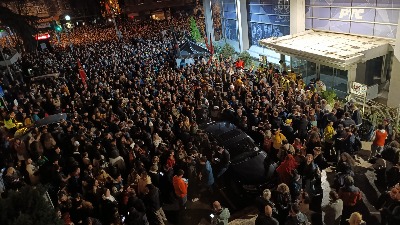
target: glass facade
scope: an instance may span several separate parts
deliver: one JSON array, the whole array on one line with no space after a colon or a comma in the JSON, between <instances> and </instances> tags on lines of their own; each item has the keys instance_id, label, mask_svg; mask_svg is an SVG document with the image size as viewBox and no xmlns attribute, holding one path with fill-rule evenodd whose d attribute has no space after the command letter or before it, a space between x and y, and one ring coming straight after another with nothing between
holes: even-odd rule
<instances>
[{"instance_id":1,"label":"glass facade","mask_svg":"<svg viewBox=\"0 0 400 225\"><path fill-rule=\"evenodd\" d=\"M289 0L249 0L247 8L248 12L249 33L249 37L250 45L259 45L258 42L261 39L272 37L278 37L290 34L290 9Z\"/></svg>"},{"instance_id":2,"label":"glass facade","mask_svg":"<svg viewBox=\"0 0 400 225\"><path fill-rule=\"evenodd\" d=\"M220 0L222 1L223 11L222 21L223 37L227 39L232 40L238 41L238 30L237 11L236 0Z\"/></svg>"},{"instance_id":3,"label":"glass facade","mask_svg":"<svg viewBox=\"0 0 400 225\"><path fill-rule=\"evenodd\" d=\"M336 92L337 96L343 98L347 96L348 71L342 70L337 69L332 67L322 65L318 66L317 64L303 59L299 59L291 56L290 65L293 71L297 74L301 74L303 80L306 84L310 83L311 79L320 79L326 86L328 90L333 90Z\"/></svg>"},{"instance_id":4,"label":"glass facade","mask_svg":"<svg viewBox=\"0 0 400 225\"><path fill-rule=\"evenodd\" d=\"M390 38L396 38L397 26L400 10L400 0L306 0L306 29L318 29L339 32L365 35Z\"/></svg>"}]
</instances>

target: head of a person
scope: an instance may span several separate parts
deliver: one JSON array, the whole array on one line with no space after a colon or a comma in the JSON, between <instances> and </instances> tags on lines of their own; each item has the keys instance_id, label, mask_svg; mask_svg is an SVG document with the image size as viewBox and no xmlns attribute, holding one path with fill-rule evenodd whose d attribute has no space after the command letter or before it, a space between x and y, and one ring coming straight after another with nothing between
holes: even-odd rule
<instances>
[{"instance_id":1,"label":"head of a person","mask_svg":"<svg viewBox=\"0 0 400 225\"><path fill-rule=\"evenodd\" d=\"M213 203L213 207L214 211L216 211L217 212L222 210L222 207L219 201L214 201Z\"/></svg>"},{"instance_id":2,"label":"head of a person","mask_svg":"<svg viewBox=\"0 0 400 225\"><path fill-rule=\"evenodd\" d=\"M147 175L148 175L146 171L143 171L140 176L142 180L143 179L147 179Z\"/></svg>"},{"instance_id":3,"label":"head of a person","mask_svg":"<svg viewBox=\"0 0 400 225\"><path fill-rule=\"evenodd\" d=\"M266 205L264 209L265 214L267 217L271 217L272 215L272 210L271 206L267 205Z\"/></svg>"},{"instance_id":4,"label":"head of a person","mask_svg":"<svg viewBox=\"0 0 400 225\"><path fill-rule=\"evenodd\" d=\"M176 175L179 177L183 177L184 173L185 172L181 169L178 170Z\"/></svg>"},{"instance_id":5,"label":"head of a person","mask_svg":"<svg viewBox=\"0 0 400 225\"><path fill-rule=\"evenodd\" d=\"M338 194L335 190L331 190L329 194L330 200L334 202L338 200L339 199L340 199Z\"/></svg>"},{"instance_id":6,"label":"head of a person","mask_svg":"<svg viewBox=\"0 0 400 225\"><path fill-rule=\"evenodd\" d=\"M320 147L316 147L313 149L314 155L320 155L322 151L322 148Z\"/></svg>"},{"instance_id":7,"label":"head of a person","mask_svg":"<svg viewBox=\"0 0 400 225\"><path fill-rule=\"evenodd\" d=\"M398 188L395 187L391 188L391 189L389 193L390 198L394 200L395 200L397 195L399 195L400 191Z\"/></svg>"},{"instance_id":8,"label":"head of a person","mask_svg":"<svg viewBox=\"0 0 400 225\"><path fill-rule=\"evenodd\" d=\"M277 190L279 192L284 194L285 193L290 193L290 190L287 184L283 183L282 183L278 185Z\"/></svg>"},{"instance_id":9,"label":"head of a person","mask_svg":"<svg viewBox=\"0 0 400 225\"><path fill-rule=\"evenodd\" d=\"M307 154L306 157L306 163L309 164L313 162L314 158L312 154Z\"/></svg>"},{"instance_id":10,"label":"head of a person","mask_svg":"<svg viewBox=\"0 0 400 225\"><path fill-rule=\"evenodd\" d=\"M265 189L263 192L263 198L266 200L270 200L271 196L271 191L269 189Z\"/></svg>"},{"instance_id":11,"label":"head of a person","mask_svg":"<svg viewBox=\"0 0 400 225\"><path fill-rule=\"evenodd\" d=\"M204 163L205 165L207 161L207 157L206 156L202 156L200 159L200 164L204 165Z\"/></svg>"},{"instance_id":12,"label":"head of a person","mask_svg":"<svg viewBox=\"0 0 400 225\"><path fill-rule=\"evenodd\" d=\"M359 225L363 222L362 217L362 215L360 213L356 212L355 212L351 214L349 219L348 220L349 224L352 225Z\"/></svg>"},{"instance_id":13,"label":"head of a person","mask_svg":"<svg viewBox=\"0 0 400 225\"><path fill-rule=\"evenodd\" d=\"M384 129L384 125L383 124L379 124L378 127L379 130L383 130Z\"/></svg>"},{"instance_id":14,"label":"head of a person","mask_svg":"<svg viewBox=\"0 0 400 225\"><path fill-rule=\"evenodd\" d=\"M292 214L296 215L300 213L300 207L297 203L293 203L292 205L291 203L291 209L290 209Z\"/></svg>"},{"instance_id":15,"label":"head of a person","mask_svg":"<svg viewBox=\"0 0 400 225\"><path fill-rule=\"evenodd\" d=\"M344 180L344 185L347 187L354 185L354 180L352 176L349 175L345 177Z\"/></svg>"}]
</instances>

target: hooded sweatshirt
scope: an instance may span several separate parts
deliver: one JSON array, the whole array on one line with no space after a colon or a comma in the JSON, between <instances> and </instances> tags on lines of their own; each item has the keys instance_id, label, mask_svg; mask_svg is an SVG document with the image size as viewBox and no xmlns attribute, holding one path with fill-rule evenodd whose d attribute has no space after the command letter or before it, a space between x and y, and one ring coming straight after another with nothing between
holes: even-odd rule
<instances>
[{"instance_id":1,"label":"hooded sweatshirt","mask_svg":"<svg viewBox=\"0 0 400 225\"><path fill-rule=\"evenodd\" d=\"M212 217L211 224L214 225L228 225L228 220L230 217L230 213L228 209L226 208L222 208L214 217L213 219Z\"/></svg>"},{"instance_id":2,"label":"hooded sweatshirt","mask_svg":"<svg viewBox=\"0 0 400 225\"><path fill-rule=\"evenodd\" d=\"M187 194L187 188L188 186L186 182L180 177L175 175L173 178L173 185L175 192L176 195L181 198L185 197Z\"/></svg>"},{"instance_id":3,"label":"hooded sweatshirt","mask_svg":"<svg viewBox=\"0 0 400 225\"><path fill-rule=\"evenodd\" d=\"M294 216L289 216L287 221L286 224L287 225L306 225L308 224L308 220L306 215L300 212L298 213Z\"/></svg>"}]
</instances>

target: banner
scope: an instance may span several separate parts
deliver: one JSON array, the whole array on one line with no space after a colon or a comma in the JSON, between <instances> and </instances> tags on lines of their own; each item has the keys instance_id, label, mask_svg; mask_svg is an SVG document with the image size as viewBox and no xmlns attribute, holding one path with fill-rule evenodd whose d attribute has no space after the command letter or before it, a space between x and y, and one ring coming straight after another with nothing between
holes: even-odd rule
<instances>
[{"instance_id":1,"label":"banner","mask_svg":"<svg viewBox=\"0 0 400 225\"><path fill-rule=\"evenodd\" d=\"M79 73L81 79L83 84L84 84L86 90L87 86L86 80L87 80L86 74L81 64L79 59L78 58L77 62Z\"/></svg>"}]
</instances>

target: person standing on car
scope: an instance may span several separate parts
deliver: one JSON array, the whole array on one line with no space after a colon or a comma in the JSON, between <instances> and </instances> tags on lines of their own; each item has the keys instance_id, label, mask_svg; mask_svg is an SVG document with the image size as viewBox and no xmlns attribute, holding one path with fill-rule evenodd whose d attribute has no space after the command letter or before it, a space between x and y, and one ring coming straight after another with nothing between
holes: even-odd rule
<instances>
[{"instance_id":1,"label":"person standing on car","mask_svg":"<svg viewBox=\"0 0 400 225\"><path fill-rule=\"evenodd\" d=\"M228 225L228 220L230 217L230 213L228 208L223 208L219 202L217 201L216 200L213 204L214 213L211 220L211 225Z\"/></svg>"}]
</instances>

